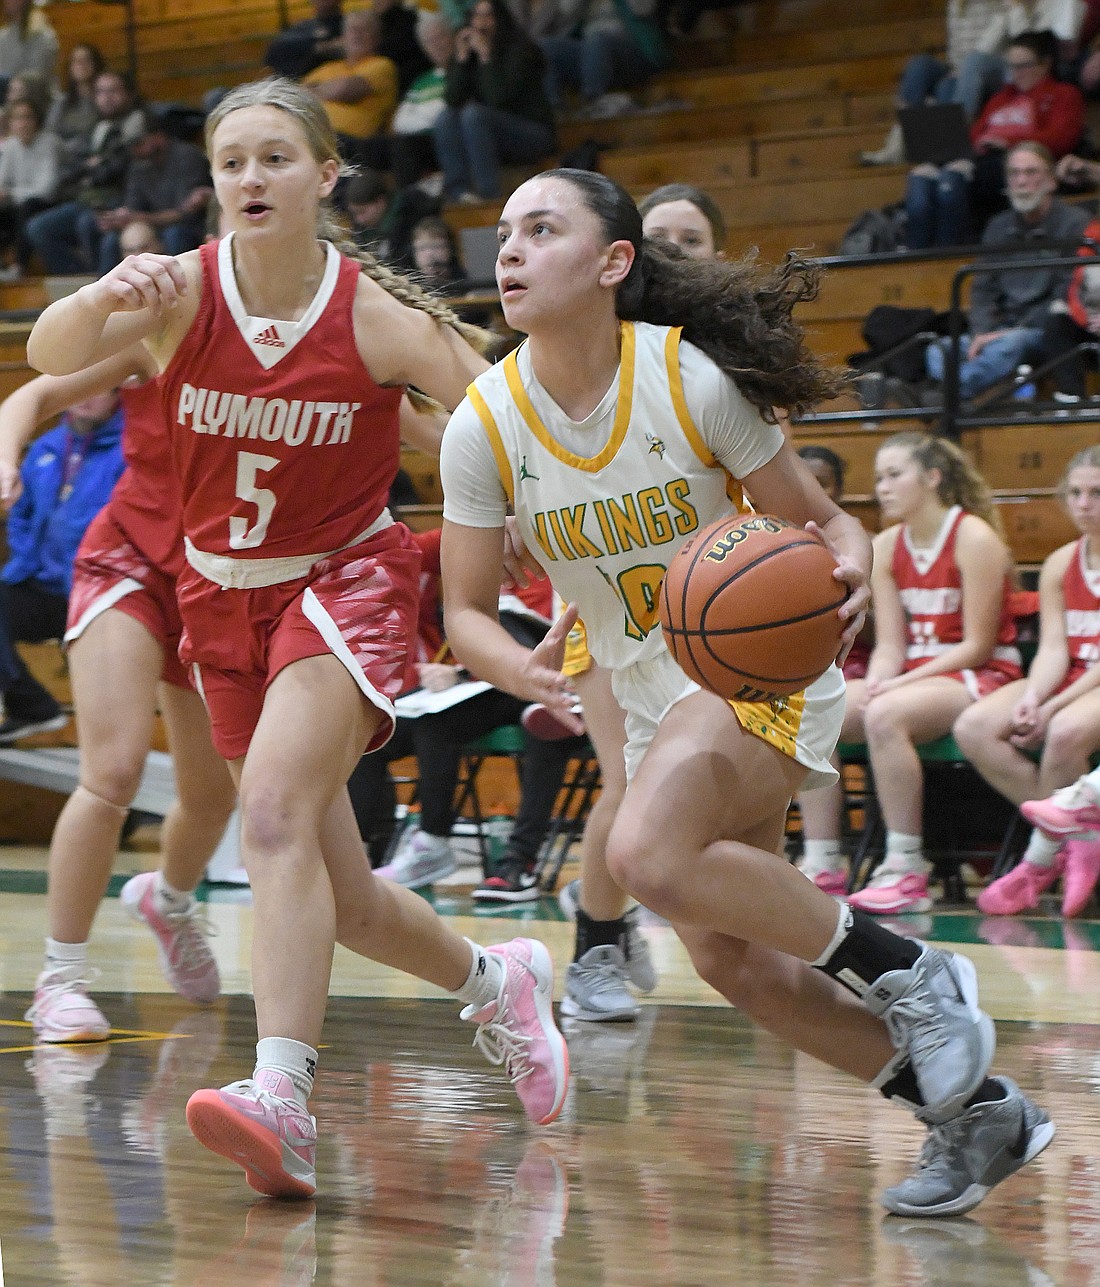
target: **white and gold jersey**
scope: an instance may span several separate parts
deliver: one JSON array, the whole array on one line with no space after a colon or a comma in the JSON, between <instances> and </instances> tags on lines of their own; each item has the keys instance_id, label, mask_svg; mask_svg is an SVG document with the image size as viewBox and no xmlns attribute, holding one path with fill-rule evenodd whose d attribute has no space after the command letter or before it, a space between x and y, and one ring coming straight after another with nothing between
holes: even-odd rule
<instances>
[{"instance_id":1,"label":"white and gold jersey","mask_svg":"<svg viewBox=\"0 0 1100 1287\"><path fill-rule=\"evenodd\" d=\"M621 361L610 435L590 457L569 449L534 407L521 366L524 352L515 352L472 384L467 395L489 440L497 470L526 544L539 558L562 598L579 606L594 659L615 669L653 655L664 646L657 621L658 592L666 567L683 542L701 526L740 505L740 487L706 446L687 409L680 372L678 329L623 323Z\"/></svg>"},{"instance_id":2,"label":"white and gold jersey","mask_svg":"<svg viewBox=\"0 0 1100 1287\"><path fill-rule=\"evenodd\" d=\"M743 505L739 479L768 463L783 445L781 430L765 421L713 362L681 338L680 329L625 322L621 324L621 363L617 381L584 422L571 421L535 379L526 344L477 379L443 435L444 518L467 526L499 526L510 502L525 543L536 554L563 600L577 604L592 657L617 673L667 653L658 621L659 589L669 562L693 532ZM733 703L742 726L818 769L822 748L805 758L798 754L804 701L798 693L777 712L767 703ZM836 694L838 674L824 686Z\"/></svg>"}]
</instances>

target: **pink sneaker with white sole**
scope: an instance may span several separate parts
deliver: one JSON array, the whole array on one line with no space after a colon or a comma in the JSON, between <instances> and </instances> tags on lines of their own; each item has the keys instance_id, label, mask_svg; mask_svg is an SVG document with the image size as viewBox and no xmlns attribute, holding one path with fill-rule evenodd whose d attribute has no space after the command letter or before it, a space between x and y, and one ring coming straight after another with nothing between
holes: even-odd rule
<instances>
[{"instance_id":1,"label":"pink sneaker with white sole","mask_svg":"<svg viewBox=\"0 0 1100 1287\"><path fill-rule=\"evenodd\" d=\"M260 1069L255 1076L218 1089L202 1089L191 1096L186 1107L186 1119L191 1132L202 1145L243 1167L249 1185L258 1192L276 1198L310 1198L316 1191L316 1121L296 1099L290 1078L272 1069Z\"/></svg>"},{"instance_id":2,"label":"pink sneaker with white sole","mask_svg":"<svg viewBox=\"0 0 1100 1287\"><path fill-rule=\"evenodd\" d=\"M1100 829L1100 807L1086 779L1082 778L1069 786L1056 791L1047 799L1026 801L1020 805L1020 813L1044 834L1052 838L1070 837L1089 830Z\"/></svg>"},{"instance_id":3,"label":"pink sneaker with white sole","mask_svg":"<svg viewBox=\"0 0 1100 1287\"><path fill-rule=\"evenodd\" d=\"M120 903L131 918L145 923L157 938L161 967L166 979L179 995L195 1003L210 1004L220 995L219 971L208 941L211 931L202 906L193 900L188 910L180 913L163 913L157 908L155 896L156 872L145 872L132 877L120 891Z\"/></svg>"},{"instance_id":4,"label":"pink sneaker with white sole","mask_svg":"<svg viewBox=\"0 0 1100 1287\"><path fill-rule=\"evenodd\" d=\"M853 907L871 915L887 915L911 912L927 912L934 905L928 893L929 870L916 871L909 867L894 866L888 858L877 870L872 878L864 888L848 896L847 902Z\"/></svg>"},{"instance_id":5,"label":"pink sneaker with white sole","mask_svg":"<svg viewBox=\"0 0 1100 1287\"><path fill-rule=\"evenodd\" d=\"M541 942L519 937L506 944L484 949L502 961L505 976L497 999L479 1008L466 1006L459 1017L479 1024L473 1044L495 1065L503 1064L529 1119L539 1125L547 1125L560 1115L569 1081L568 1051L553 1015L553 964L548 950Z\"/></svg>"}]
</instances>

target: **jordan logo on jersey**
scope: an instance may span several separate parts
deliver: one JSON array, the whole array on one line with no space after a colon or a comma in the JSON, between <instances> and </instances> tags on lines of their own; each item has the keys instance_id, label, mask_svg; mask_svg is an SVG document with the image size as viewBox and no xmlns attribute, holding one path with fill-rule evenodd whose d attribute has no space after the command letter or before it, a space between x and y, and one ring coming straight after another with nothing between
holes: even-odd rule
<instances>
[{"instance_id":1,"label":"jordan logo on jersey","mask_svg":"<svg viewBox=\"0 0 1100 1287\"><path fill-rule=\"evenodd\" d=\"M253 342L258 345L262 345L277 348L286 348L285 342L279 336L277 327L273 324L254 337Z\"/></svg>"},{"instance_id":2,"label":"jordan logo on jersey","mask_svg":"<svg viewBox=\"0 0 1100 1287\"><path fill-rule=\"evenodd\" d=\"M539 476L535 475L528 470L526 459L526 454L521 459L519 477L521 481L528 480L539 481Z\"/></svg>"}]
</instances>

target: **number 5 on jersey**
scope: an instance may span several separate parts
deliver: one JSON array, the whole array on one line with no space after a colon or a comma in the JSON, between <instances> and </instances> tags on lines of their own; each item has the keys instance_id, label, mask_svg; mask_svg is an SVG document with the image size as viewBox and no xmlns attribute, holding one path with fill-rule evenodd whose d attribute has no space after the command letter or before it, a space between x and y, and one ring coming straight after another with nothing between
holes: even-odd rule
<instances>
[{"instance_id":1,"label":"number 5 on jersey","mask_svg":"<svg viewBox=\"0 0 1100 1287\"><path fill-rule=\"evenodd\" d=\"M278 458L242 451L238 453L235 494L238 499L254 505L258 511L255 523L250 527L247 517L230 517L230 549L249 549L261 545L265 538L277 499L272 491L256 486L257 475L268 472L280 463Z\"/></svg>"}]
</instances>

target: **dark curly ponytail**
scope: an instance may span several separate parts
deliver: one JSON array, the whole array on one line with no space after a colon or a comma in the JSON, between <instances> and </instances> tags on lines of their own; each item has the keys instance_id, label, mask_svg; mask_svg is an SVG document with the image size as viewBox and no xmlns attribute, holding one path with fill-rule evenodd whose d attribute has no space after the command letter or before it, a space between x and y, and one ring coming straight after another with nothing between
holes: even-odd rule
<instances>
[{"instance_id":1,"label":"dark curly ponytail","mask_svg":"<svg viewBox=\"0 0 1100 1287\"><path fill-rule=\"evenodd\" d=\"M635 247L635 260L616 295L616 312L621 319L683 327L684 337L710 357L735 383L766 420L775 421L775 407L797 415L843 391L846 382L843 373L824 366L807 348L802 328L791 318L795 304L816 297L821 270L790 251L782 264L768 272L757 266L754 253L736 261L694 260L663 240L643 238L641 215L627 191L606 176L583 170L556 169L539 176L569 181L603 225L608 242L627 240Z\"/></svg>"}]
</instances>

